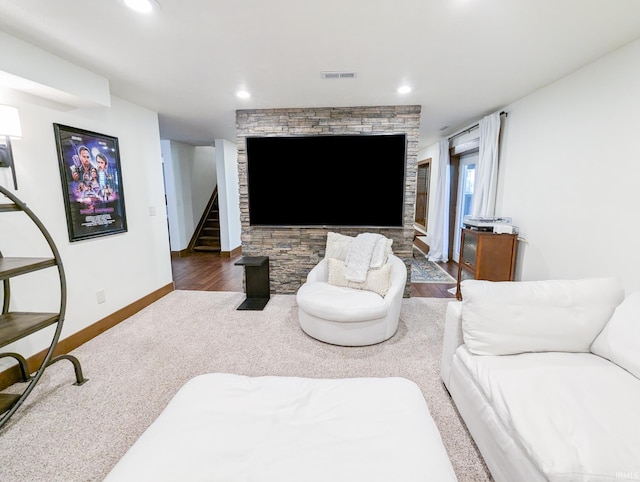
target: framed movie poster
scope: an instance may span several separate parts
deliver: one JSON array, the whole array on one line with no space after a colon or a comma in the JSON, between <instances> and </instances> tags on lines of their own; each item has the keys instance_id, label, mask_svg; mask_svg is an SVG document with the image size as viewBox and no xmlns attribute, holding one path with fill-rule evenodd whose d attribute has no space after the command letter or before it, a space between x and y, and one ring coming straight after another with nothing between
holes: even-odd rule
<instances>
[{"instance_id":1,"label":"framed movie poster","mask_svg":"<svg viewBox=\"0 0 640 482\"><path fill-rule=\"evenodd\" d=\"M71 242L118 233L126 232L127 228L118 139L114 137L54 123L54 129L56 140L69 237Z\"/></svg>"}]
</instances>

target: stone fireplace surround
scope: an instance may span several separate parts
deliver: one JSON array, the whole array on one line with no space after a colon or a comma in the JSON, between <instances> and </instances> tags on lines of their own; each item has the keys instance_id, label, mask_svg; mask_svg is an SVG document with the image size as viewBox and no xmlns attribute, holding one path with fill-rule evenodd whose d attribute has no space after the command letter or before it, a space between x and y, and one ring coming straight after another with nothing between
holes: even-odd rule
<instances>
[{"instance_id":1,"label":"stone fireplace surround","mask_svg":"<svg viewBox=\"0 0 640 482\"><path fill-rule=\"evenodd\" d=\"M410 262L412 255L413 228L416 187L418 140L421 106L417 105L402 106L381 106L237 110L236 115L242 251L244 256L269 256L270 266L270 289L272 294L294 294L306 279L306 275L324 256L327 231L331 231L350 236L365 232L375 232L393 239L393 252L404 261L408 271L408 277L404 297L410 297ZM407 138L404 209L404 224L402 228L386 228L382 229L343 227L285 227L279 228L250 226L247 181L246 137L255 136L336 135L345 134L404 134ZM375 161L367 160L371 167L375 169Z\"/></svg>"}]
</instances>

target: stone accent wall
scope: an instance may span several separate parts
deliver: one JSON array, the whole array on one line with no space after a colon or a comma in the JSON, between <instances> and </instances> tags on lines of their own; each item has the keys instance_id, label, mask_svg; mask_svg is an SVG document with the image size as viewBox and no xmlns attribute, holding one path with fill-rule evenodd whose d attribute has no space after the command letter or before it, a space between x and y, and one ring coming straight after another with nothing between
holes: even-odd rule
<instances>
[{"instance_id":1,"label":"stone accent wall","mask_svg":"<svg viewBox=\"0 0 640 482\"><path fill-rule=\"evenodd\" d=\"M404 106L378 106L331 108L308 108L241 110L236 111L241 227L242 251L244 256L270 256L270 288L272 294L294 294L306 279L306 275L324 256L327 232L331 231L351 236L364 232L376 232L393 239L392 252L405 261L408 272L408 281L403 296L410 297L410 262L412 255L414 208L416 189L417 161L419 125L421 107L417 105ZM407 140L404 210L404 224L402 228L382 229L360 228L275 228L250 226L247 184L246 138L253 136L274 136L360 134L406 134ZM369 168L375 169L375 161L369 161Z\"/></svg>"}]
</instances>

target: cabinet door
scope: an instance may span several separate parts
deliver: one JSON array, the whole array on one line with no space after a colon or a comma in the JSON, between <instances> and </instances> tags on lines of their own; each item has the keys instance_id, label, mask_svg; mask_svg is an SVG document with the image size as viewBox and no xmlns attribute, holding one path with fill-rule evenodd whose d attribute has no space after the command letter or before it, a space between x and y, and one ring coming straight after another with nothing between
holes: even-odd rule
<instances>
[{"instance_id":1,"label":"cabinet door","mask_svg":"<svg viewBox=\"0 0 640 482\"><path fill-rule=\"evenodd\" d=\"M510 281L513 277L513 258L515 237L511 235L499 234L488 234L479 236L477 259L475 274L476 279L496 281Z\"/></svg>"},{"instance_id":2,"label":"cabinet door","mask_svg":"<svg viewBox=\"0 0 640 482\"><path fill-rule=\"evenodd\" d=\"M478 247L478 235L471 232L463 231L462 239L461 254L461 262L472 271L475 271L475 267L477 263Z\"/></svg>"}]
</instances>

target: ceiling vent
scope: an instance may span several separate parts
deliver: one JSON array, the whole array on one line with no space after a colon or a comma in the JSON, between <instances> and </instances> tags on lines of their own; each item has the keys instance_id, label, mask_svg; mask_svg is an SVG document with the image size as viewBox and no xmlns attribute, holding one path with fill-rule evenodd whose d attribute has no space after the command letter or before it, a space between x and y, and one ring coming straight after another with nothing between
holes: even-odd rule
<instances>
[{"instance_id":1,"label":"ceiling vent","mask_svg":"<svg viewBox=\"0 0 640 482\"><path fill-rule=\"evenodd\" d=\"M320 73L323 79L351 79L356 77L356 72L346 71L325 71Z\"/></svg>"}]
</instances>

